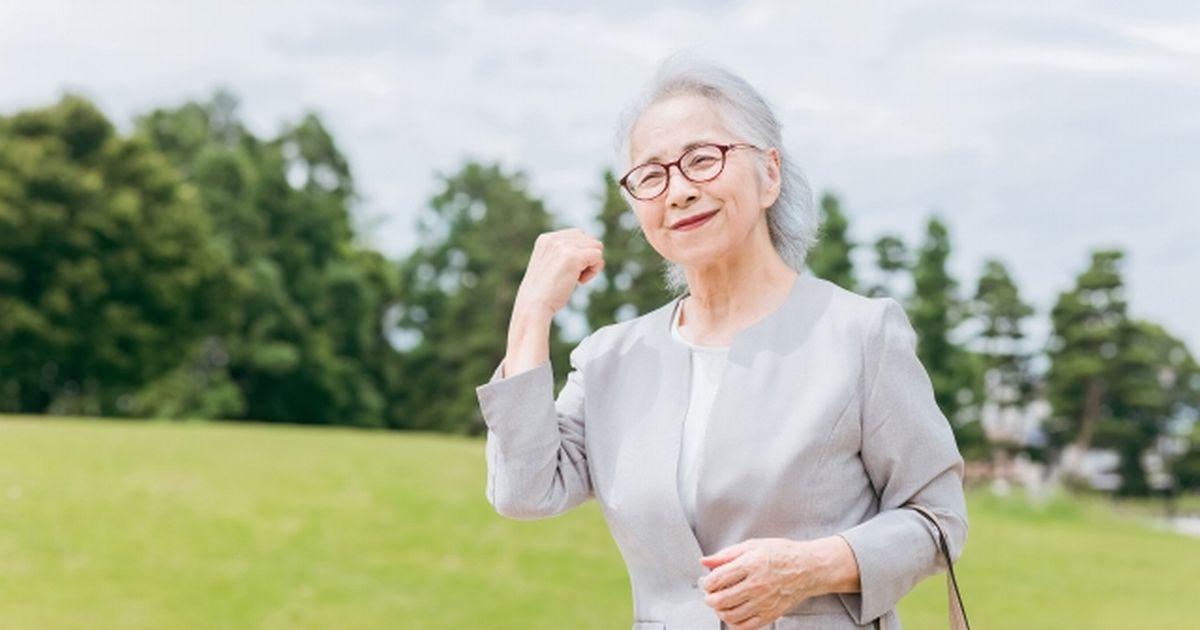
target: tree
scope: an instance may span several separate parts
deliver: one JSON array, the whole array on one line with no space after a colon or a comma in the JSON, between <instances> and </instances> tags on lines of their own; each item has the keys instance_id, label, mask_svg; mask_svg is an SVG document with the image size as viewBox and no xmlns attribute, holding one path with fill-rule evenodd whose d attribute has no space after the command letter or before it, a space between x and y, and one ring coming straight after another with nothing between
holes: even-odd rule
<instances>
[{"instance_id":1,"label":"tree","mask_svg":"<svg viewBox=\"0 0 1200 630\"><path fill-rule=\"evenodd\" d=\"M1034 394L1035 380L1029 365L1032 355L1024 346L1024 322L1036 311L1022 300L1017 287L1003 263L995 259L985 261L984 270L978 281L971 307L972 314L982 326L978 339L985 366L998 387L1004 390L1002 404L1022 406L1031 401Z\"/></svg>"},{"instance_id":2,"label":"tree","mask_svg":"<svg viewBox=\"0 0 1200 630\"><path fill-rule=\"evenodd\" d=\"M891 297L899 297L902 293L896 286L897 277L902 273L909 271L910 263L907 247L899 236L886 234L877 239L873 245L878 273L881 279L868 289L868 295L874 297L884 296Z\"/></svg>"},{"instance_id":3,"label":"tree","mask_svg":"<svg viewBox=\"0 0 1200 630\"><path fill-rule=\"evenodd\" d=\"M986 261L970 306L972 315L980 323L981 329L976 338L976 350L983 366L983 396L980 418L992 448L992 459L995 465L1002 465L1013 451L1028 445L1036 382L1031 366L1032 355L1025 347L1024 321L1034 313L1034 308L1022 301L1017 287L1002 262L992 259Z\"/></svg>"},{"instance_id":4,"label":"tree","mask_svg":"<svg viewBox=\"0 0 1200 630\"><path fill-rule=\"evenodd\" d=\"M220 295L229 282L229 253L212 241L212 223L199 206L195 189L186 185L163 156L140 138L121 138L101 112L81 96L67 96L54 106L26 111L0 120L0 347L0 409L31 413L58 412L112 415L129 412L128 393L178 364L179 357L217 326L222 315Z\"/></svg>"},{"instance_id":5,"label":"tree","mask_svg":"<svg viewBox=\"0 0 1200 630\"><path fill-rule=\"evenodd\" d=\"M1061 293L1052 312L1053 333L1047 350L1051 361L1046 381L1053 412L1048 432L1056 446L1071 446L1074 453L1083 454L1094 446L1112 449L1118 453L1119 495L1145 495L1157 488L1146 466L1147 458L1158 458L1168 470L1172 465L1170 453L1161 452L1159 445L1173 437L1178 423L1200 412L1200 370L1186 345L1155 323L1128 318L1121 264L1125 255L1119 250L1093 251L1090 267L1078 276L1074 288ZM1188 487L1186 454L1174 463L1183 486ZM1071 461L1066 461L1068 475L1075 475Z\"/></svg>"},{"instance_id":6,"label":"tree","mask_svg":"<svg viewBox=\"0 0 1200 630\"><path fill-rule=\"evenodd\" d=\"M540 201L529 195L524 175L504 173L499 166L468 163L456 174L442 178L445 190L433 198L418 222L421 244L400 264L401 300L397 324L406 340L401 366L404 391L393 422L402 428L478 434L482 430L474 388L488 381L505 353L509 318L536 236L552 228L552 218ZM555 327L551 332L552 363L560 378L566 371L567 348Z\"/></svg>"},{"instance_id":7,"label":"tree","mask_svg":"<svg viewBox=\"0 0 1200 630\"><path fill-rule=\"evenodd\" d=\"M1118 471L1121 479L1118 494L1126 496L1144 496L1155 490L1167 490L1171 483L1168 472L1172 455L1159 446L1164 440L1173 438L1173 423L1200 411L1200 380L1196 362L1184 343L1156 324L1142 320L1130 320L1125 343L1119 351L1105 401L1106 413L1102 414L1096 428L1096 445L1115 449L1120 456ZM1157 460L1159 470L1153 470L1146 465L1150 459Z\"/></svg>"},{"instance_id":8,"label":"tree","mask_svg":"<svg viewBox=\"0 0 1200 630\"><path fill-rule=\"evenodd\" d=\"M263 140L250 133L238 119L235 98L219 91L210 101L156 110L138 119L138 133L172 158L177 169L201 190L200 201L217 227L216 241L230 251L238 266L235 287L223 300L231 311L230 324L191 353L181 366L138 394L139 411L148 415L211 415L272 421L385 426L399 385L396 358L383 324L398 291L396 270L379 254L355 245L349 212L357 197L349 164L318 117L309 113L274 138Z\"/></svg>"},{"instance_id":9,"label":"tree","mask_svg":"<svg viewBox=\"0 0 1200 630\"><path fill-rule=\"evenodd\" d=\"M821 203L822 223L820 240L809 252L806 260L808 266L815 276L828 280L848 290L855 291L857 286L851 256L854 246L849 235L849 220L842 211L837 197L830 193L822 195Z\"/></svg>"},{"instance_id":10,"label":"tree","mask_svg":"<svg viewBox=\"0 0 1200 630\"><path fill-rule=\"evenodd\" d=\"M1185 436L1182 441L1183 448L1178 456L1172 459L1170 469L1175 481L1177 490L1195 492L1200 491L1200 423L1194 423L1190 434ZM1200 377L1193 376L1192 389L1200 388Z\"/></svg>"},{"instance_id":11,"label":"tree","mask_svg":"<svg viewBox=\"0 0 1200 630\"><path fill-rule=\"evenodd\" d=\"M1073 442L1079 453L1086 453L1091 447L1112 385L1118 375L1115 369L1117 357L1128 343L1129 325L1120 266L1124 254L1117 250L1093 251L1090 267L1077 277L1074 288L1061 294L1051 312L1052 333L1047 350L1050 363L1046 378L1047 391L1052 413L1047 429L1052 444L1059 448Z\"/></svg>"},{"instance_id":12,"label":"tree","mask_svg":"<svg viewBox=\"0 0 1200 630\"><path fill-rule=\"evenodd\" d=\"M951 250L948 230L939 218L933 216L927 224L925 240L919 249L913 269L914 292L908 303L909 316L918 338L917 354L930 376L936 401L949 420L964 456L973 457L981 455L984 441L981 424L967 414L973 402L978 400L981 367L971 354L955 343L951 336L965 318L965 306L957 295L958 282L950 275L947 265Z\"/></svg>"},{"instance_id":13,"label":"tree","mask_svg":"<svg viewBox=\"0 0 1200 630\"><path fill-rule=\"evenodd\" d=\"M637 219L620 193L619 187L611 171L604 171L604 186L598 218L603 230L602 239L606 264L599 277L594 281L598 287L588 293L586 315L592 330L651 311L669 301L672 297L662 278L663 259L651 246L640 229Z\"/></svg>"}]
</instances>

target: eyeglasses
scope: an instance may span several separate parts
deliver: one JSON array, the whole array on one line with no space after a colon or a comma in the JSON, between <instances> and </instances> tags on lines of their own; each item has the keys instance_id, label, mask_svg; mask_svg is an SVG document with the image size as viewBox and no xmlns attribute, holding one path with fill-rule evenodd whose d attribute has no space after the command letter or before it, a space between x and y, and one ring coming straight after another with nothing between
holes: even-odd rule
<instances>
[{"instance_id":1,"label":"eyeglasses","mask_svg":"<svg viewBox=\"0 0 1200 630\"><path fill-rule=\"evenodd\" d=\"M681 174L688 180L694 183L704 183L717 178L723 171L726 161L726 154L731 150L739 148L759 149L755 145L743 143L735 144L705 144L694 146L683 153L678 160L665 164L654 162L648 162L633 168L619 180L620 185L635 199L646 201L656 198L665 192L669 185L670 166L677 166Z\"/></svg>"}]
</instances>

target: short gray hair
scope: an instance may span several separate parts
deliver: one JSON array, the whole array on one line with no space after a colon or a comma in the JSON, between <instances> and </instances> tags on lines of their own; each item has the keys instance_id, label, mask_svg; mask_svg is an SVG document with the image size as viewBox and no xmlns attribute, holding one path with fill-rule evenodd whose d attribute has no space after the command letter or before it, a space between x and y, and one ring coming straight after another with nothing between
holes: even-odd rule
<instances>
[{"instance_id":1,"label":"short gray hair","mask_svg":"<svg viewBox=\"0 0 1200 630\"><path fill-rule=\"evenodd\" d=\"M728 129L745 141L764 148L773 147L779 151L781 162L781 184L779 196L767 212L768 227L773 246L787 264L798 272L802 272L807 253L816 242L820 220L807 179L796 163L791 160L782 143L781 126L767 102L746 80L725 69L687 56L677 55L663 60L645 92L626 109L621 118L616 138L618 172L623 173L630 168L630 137L638 119L652 105L673 96L688 94L701 96L714 104ZM686 287L686 278L680 265L667 261L664 267L664 277L670 291L681 293ZM621 190L627 201L633 203L627 193Z\"/></svg>"}]
</instances>

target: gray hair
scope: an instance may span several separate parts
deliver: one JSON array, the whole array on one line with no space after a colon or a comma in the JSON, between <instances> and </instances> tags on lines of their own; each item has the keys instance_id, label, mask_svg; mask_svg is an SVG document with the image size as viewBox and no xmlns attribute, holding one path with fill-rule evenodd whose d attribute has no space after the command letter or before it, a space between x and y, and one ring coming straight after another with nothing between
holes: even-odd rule
<instances>
[{"instance_id":1,"label":"gray hair","mask_svg":"<svg viewBox=\"0 0 1200 630\"><path fill-rule=\"evenodd\" d=\"M763 148L775 147L781 156L781 183L779 197L766 213L771 242L783 260L797 272L802 272L807 253L816 242L820 219L813 202L810 187L802 171L790 158L782 143L781 126L767 102L748 82L726 69L688 57L676 55L664 60L646 90L622 115L616 138L618 172L623 173L630 168L630 137L637 120L651 106L670 97L686 94L698 95L713 103L729 130L742 139ZM669 290L680 294L686 288L686 276L678 264L666 261L664 265L664 278ZM621 191L627 202L633 203L625 190Z\"/></svg>"}]
</instances>

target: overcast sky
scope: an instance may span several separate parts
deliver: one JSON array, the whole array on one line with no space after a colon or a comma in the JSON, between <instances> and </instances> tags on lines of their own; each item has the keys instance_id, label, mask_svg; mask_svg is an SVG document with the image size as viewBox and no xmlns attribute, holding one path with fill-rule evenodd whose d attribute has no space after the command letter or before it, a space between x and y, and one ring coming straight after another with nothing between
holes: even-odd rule
<instances>
[{"instance_id":1,"label":"overcast sky","mask_svg":"<svg viewBox=\"0 0 1200 630\"><path fill-rule=\"evenodd\" d=\"M1156 320L1200 350L1200 2L1094 1L689 2L652 4L623 0L584 10L572 2L204 1L193 0L109 2L6 0L0 6L0 113L52 103L66 90L90 96L123 129L137 112L206 96L221 85L241 98L243 116L257 133L271 134L309 109L319 112L349 156L365 198L358 211L363 240L396 257L413 247L415 215L436 190L436 174L453 172L468 156L523 170L563 223L584 226L595 209L601 170L612 164L612 136L619 113L666 54L689 50L740 73L765 94L785 124L785 142L818 191L838 192L852 220L852 237L865 242L891 231L914 243L931 211L941 213L952 229L954 272L971 288L986 256L1002 257L1043 319L1058 292L1070 286L1096 247L1117 246L1128 251L1127 278L1133 315Z\"/></svg>"}]
</instances>

